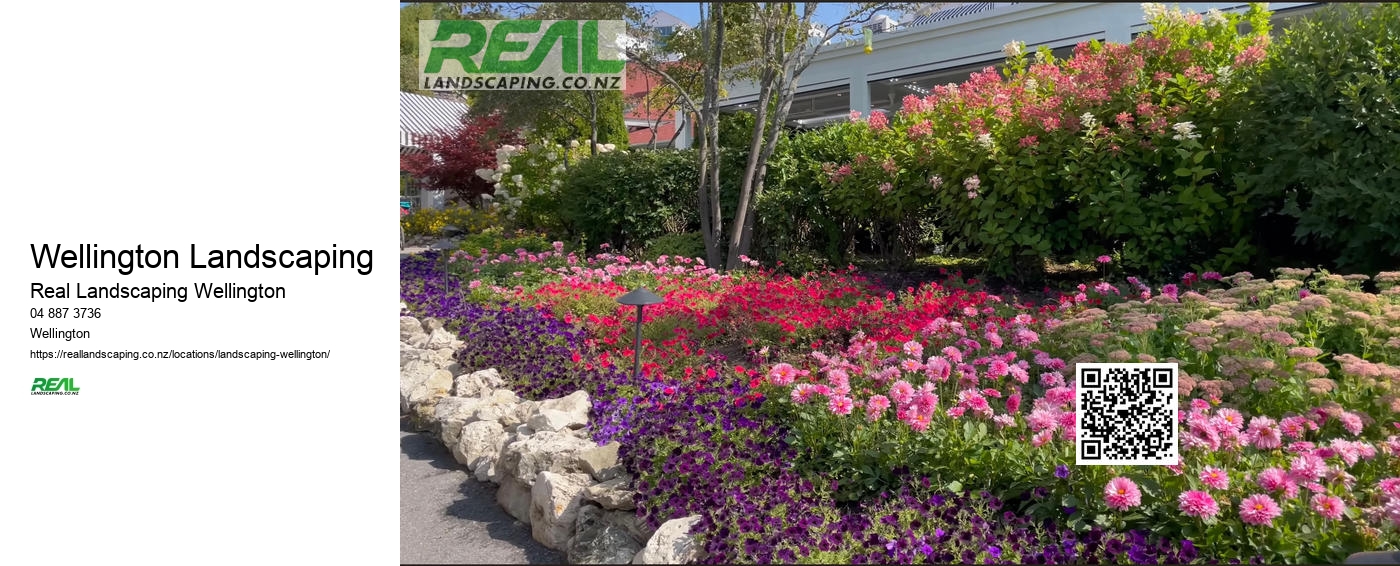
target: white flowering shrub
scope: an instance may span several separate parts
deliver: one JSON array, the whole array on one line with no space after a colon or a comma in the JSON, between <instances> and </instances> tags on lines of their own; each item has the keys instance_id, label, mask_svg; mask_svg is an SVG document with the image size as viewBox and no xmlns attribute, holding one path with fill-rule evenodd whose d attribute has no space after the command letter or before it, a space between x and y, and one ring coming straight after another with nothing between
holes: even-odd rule
<instances>
[{"instance_id":1,"label":"white flowering shrub","mask_svg":"<svg viewBox=\"0 0 1400 566\"><path fill-rule=\"evenodd\" d=\"M496 184L496 194L493 201L517 226L548 231L558 228L557 216L553 210L559 187L571 168L590 155L587 144L574 140L566 145L553 142L537 142L521 146L506 145L497 150L497 168L478 170L477 175ZM613 144L598 144L599 154L617 150Z\"/></svg>"}]
</instances>

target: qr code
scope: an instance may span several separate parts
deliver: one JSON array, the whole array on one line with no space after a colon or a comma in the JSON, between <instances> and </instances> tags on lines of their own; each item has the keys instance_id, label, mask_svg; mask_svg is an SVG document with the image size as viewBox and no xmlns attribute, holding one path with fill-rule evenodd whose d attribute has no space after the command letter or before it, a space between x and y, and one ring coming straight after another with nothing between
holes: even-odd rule
<instances>
[{"instance_id":1,"label":"qr code","mask_svg":"<svg viewBox=\"0 0 1400 566\"><path fill-rule=\"evenodd\" d=\"M1177 364L1168 363L1081 363L1076 368L1076 465L1179 465Z\"/></svg>"}]
</instances>

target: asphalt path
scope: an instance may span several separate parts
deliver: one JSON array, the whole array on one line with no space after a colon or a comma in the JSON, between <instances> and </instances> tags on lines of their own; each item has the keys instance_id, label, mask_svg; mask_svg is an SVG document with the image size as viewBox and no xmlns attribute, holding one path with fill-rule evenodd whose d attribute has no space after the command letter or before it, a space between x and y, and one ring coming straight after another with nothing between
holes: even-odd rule
<instances>
[{"instance_id":1,"label":"asphalt path","mask_svg":"<svg viewBox=\"0 0 1400 566\"><path fill-rule=\"evenodd\" d=\"M426 433L413 432L405 418L401 418L401 524L400 557L403 564L564 564L564 558L560 553L547 549L532 539L529 527L510 516L496 503L496 485L479 482L457 463L441 443Z\"/></svg>"}]
</instances>

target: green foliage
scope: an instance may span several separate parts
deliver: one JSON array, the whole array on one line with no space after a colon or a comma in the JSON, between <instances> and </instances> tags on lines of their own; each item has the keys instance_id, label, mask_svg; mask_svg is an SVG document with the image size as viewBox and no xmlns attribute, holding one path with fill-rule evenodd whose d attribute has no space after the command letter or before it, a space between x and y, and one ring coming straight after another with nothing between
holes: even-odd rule
<instances>
[{"instance_id":1,"label":"green foliage","mask_svg":"<svg viewBox=\"0 0 1400 566\"><path fill-rule=\"evenodd\" d=\"M698 183L697 154L695 150L660 149L634 152L615 151L582 160L577 166L570 168L554 199L555 211L567 240L575 241L581 238L590 250L606 242L620 250L642 248L660 236L698 231L699 223L696 189ZM721 153L721 204L722 220L728 227L737 197L738 170L742 170L744 155L733 150Z\"/></svg>"},{"instance_id":2,"label":"green foliage","mask_svg":"<svg viewBox=\"0 0 1400 566\"><path fill-rule=\"evenodd\" d=\"M642 259L649 260L654 260L662 256L696 258L705 258L704 236L698 232L687 232L678 234L667 234L653 239L646 247L643 253Z\"/></svg>"},{"instance_id":3,"label":"green foliage","mask_svg":"<svg viewBox=\"0 0 1400 566\"><path fill-rule=\"evenodd\" d=\"M724 148L732 148L747 152L750 145L754 127L755 115L750 112L739 111L731 113L720 113L719 118L718 129L719 147Z\"/></svg>"},{"instance_id":4,"label":"green foliage","mask_svg":"<svg viewBox=\"0 0 1400 566\"><path fill-rule=\"evenodd\" d=\"M472 94L471 107L478 112L501 111L508 126L531 128L533 139L563 143L570 139L591 140L592 132L596 126L598 144L614 144L618 147L626 148L630 140L624 121L624 104L622 91L477 91ZM518 19L622 19L632 26L640 25L643 15L637 6L621 2L544 2L532 4L504 5L512 11L506 17Z\"/></svg>"},{"instance_id":5,"label":"green foliage","mask_svg":"<svg viewBox=\"0 0 1400 566\"><path fill-rule=\"evenodd\" d=\"M869 150L875 140L868 128L853 123L842 123L823 128L795 133L782 139L769 162L764 192L757 198L755 206L757 217L754 250L756 256L794 266L831 264L842 265L847 261L846 251L852 242L853 215L840 210L828 197L823 187L822 163L853 161L858 154Z\"/></svg>"},{"instance_id":6,"label":"green foliage","mask_svg":"<svg viewBox=\"0 0 1400 566\"><path fill-rule=\"evenodd\" d=\"M498 226L494 226L483 231L470 234L464 238L459 246L460 250L476 255L480 254L483 249L487 250L487 255L509 254L514 255L518 250L523 249L528 252L535 253L546 251L553 249L552 243L545 234L520 230L509 232Z\"/></svg>"},{"instance_id":7,"label":"green foliage","mask_svg":"<svg viewBox=\"0 0 1400 566\"><path fill-rule=\"evenodd\" d=\"M400 7L400 92L421 92L418 88L418 72L419 20L490 19L500 19L501 13L489 2L457 3L410 3Z\"/></svg>"},{"instance_id":8,"label":"green foliage","mask_svg":"<svg viewBox=\"0 0 1400 566\"><path fill-rule=\"evenodd\" d=\"M1248 148L1252 156L1237 178L1251 190L1251 198L1268 204L1272 211L1297 221L1293 235L1298 243L1312 246L1324 260L1350 270L1373 270L1400 267L1400 109L1400 5L1389 3L1376 7L1356 4L1327 6L1288 29L1272 53L1267 68L1257 79L1242 102L1251 110L1249 123L1240 129L1237 145Z\"/></svg>"},{"instance_id":9,"label":"green foliage","mask_svg":"<svg viewBox=\"0 0 1400 566\"><path fill-rule=\"evenodd\" d=\"M1010 43L1004 77L992 72L978 73L957 88L940 87L928 98L909 97L898 116L870 122L873 137L853 160L829 164L826 196L835 210L872 225L877 244L910 216L932 220L955 250L984 255L997 276L1042 269L1044 258L1074 260L1115 253L1123 265L1139 271L1165 272L1199 261L1219 270L1239 266L1252 252L1247 238L1253 205L1220 170L1241 148L1228 144L1223 134L1241 118L1222 102L1242 90L1261 59L1269 28L1267 12L1255 4L1246 15L1214 14L1204 17L1173 10L1151 15L1152 29L1127 45L1080 44L1070 60L1057 61L1045 50L1031 58ZM1250 23L1251 35L1241 36L1235 31L1241 21ZM900 239L879 247L900 252Z\"/></svg>"},{"instance_id":10,"label":"green foliage","mask_svg":"<svg viewBox=\"0 0 1400 566\"><path fill-rule=\"evenodd\" d=\"M531 129L531 138L559 143L572 139L590 140L595 122L599 144L613 144L619 147L627 147L630 142L624 120L624 103L621 91L480 91L471 94L470 104L475 112L501 112L506 126Z\"/></svg>"},{"instance_id":11,"label":"green foliage","mask_svg":"<svg viewBox=\"0 0 1400 566\"><path fill-rule=\"evenodd\" d=\"M698 181L694 151L659 150L658 151L605 153L582 161L562 184L557 202L559 218L571 235L581 237L591 250L606 242L621 249L640 246L669 232L676 233L694 230L698 223L695 201L695 191Z\"/></svg>"},{"instance_id":12,"label":"green foliage","mask_svg":"<svg viewBox=\"0 0 1400 566\"><path fill-rule=\"evenodd\" d=\"M560 233L564 229L557 215L559 202L559 188L571 169L590 154L585 145L573 140L564 145L551 141L537 142L524 146L504 146L497 151L497 168L491 175L500 185L496 196L506 195L506 198L498 200L508 211L514 224L519 227L551 233Z\"/></svg>"}]
</instances>

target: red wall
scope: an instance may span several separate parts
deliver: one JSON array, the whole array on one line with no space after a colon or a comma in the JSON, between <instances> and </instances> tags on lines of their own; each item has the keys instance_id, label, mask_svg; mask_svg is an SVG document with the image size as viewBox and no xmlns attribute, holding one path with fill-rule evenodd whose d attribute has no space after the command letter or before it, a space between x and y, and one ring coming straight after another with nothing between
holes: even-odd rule
<instances>
[{"instance_id":1,"label":"red wall","mask_svg":"<svg viewBox=\"0 0 1400 566\"><path fill-rule=\"evenodd\" d=\"M656 129L656 140L658 144L670 141L675 132L675 113L678 108L672 108L663 114L664 104L650 108L640 103L640 99L663 82L661 78L629 62L627 69L626 87L624 94L628 104L637 103L637 107L624 116L628 119L643 119L654 122L659 118L663 121ZM630 144L647 144L651 139L651 129L643 129L629 133Z\"/></svg>"}]
</instances>

